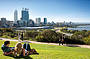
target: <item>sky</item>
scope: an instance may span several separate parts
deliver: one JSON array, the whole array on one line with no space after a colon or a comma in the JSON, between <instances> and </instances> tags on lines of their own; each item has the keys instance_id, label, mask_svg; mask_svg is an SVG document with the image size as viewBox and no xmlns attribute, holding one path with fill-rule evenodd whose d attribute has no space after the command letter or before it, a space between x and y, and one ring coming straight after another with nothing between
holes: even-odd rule
<instances>
[{"instance_id":1,"label":"sky","mask_svg":"<svg viewBox=\"0 0 90 59\"><path fill-rule=\"evenodd\" d=\"M12 20L10 21L14 20L14 11L17 10L18 10L18 17L19 21L21 17L21 12L22 8L29 8L29 18L34 20L35 22L35 18L41 17L43 22L43 18L46 17L47 17L48 21L49 22L53 22L51 21L58 22L64 22L62 21L71 22L69 21L74 22L89 22L90 24L90 0L0 0L0 18L3 17L4 17L8 20Z\"/></svg>"}]
</instances>

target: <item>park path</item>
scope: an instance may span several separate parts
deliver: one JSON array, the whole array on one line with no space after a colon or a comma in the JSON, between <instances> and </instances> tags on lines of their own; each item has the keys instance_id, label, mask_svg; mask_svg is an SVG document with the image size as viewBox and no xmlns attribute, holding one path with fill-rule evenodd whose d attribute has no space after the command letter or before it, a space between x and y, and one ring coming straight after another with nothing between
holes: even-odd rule
<instances>
[{"instance_id":1,"label":"park path","mask_svg":"<svg viewBox=\"0 0 90 59\"><path fill-rule=\"evenodd\" d=\"M64 44L63 46L76 47L86 48L90 48L90 45L84 45L72 44ZM60 45L57 43L52 43L40 42L32 41L28 41L30 43L42 44L55 45ZM13 41L19 41L14 39L1 38L0 39L0 40L4 40ZM22 41L22 42L26 42L27 41ZM61 46L62 46L62 45L61 44Z\"/></svg>"}]
</instances>

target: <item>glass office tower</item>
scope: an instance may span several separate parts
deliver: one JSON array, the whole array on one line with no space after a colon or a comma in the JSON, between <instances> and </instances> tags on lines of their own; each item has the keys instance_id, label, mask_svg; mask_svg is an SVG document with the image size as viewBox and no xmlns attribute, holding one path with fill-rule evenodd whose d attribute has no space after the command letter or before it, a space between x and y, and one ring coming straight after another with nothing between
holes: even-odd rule
<instances>
[{"instance_id":1,"label":"glass office tower","mask_svg":"<svg viewBox=\"0 0 90 59\"><path fill-rule=\"evenodd\" d=\"M44 18L44 24L47 24L47 18Z\"/></svg>"},{"instance_id":2,"label":"glass office tower","mask_svg":"<svg viewBox=\"0 0 90 59\"><path fill-rule=\"evenodd\" d=\"M28 21L29 19L29 13L27 8L23 8L22 12L22 16L21 20Z\"/></svg>"}]
</instances>

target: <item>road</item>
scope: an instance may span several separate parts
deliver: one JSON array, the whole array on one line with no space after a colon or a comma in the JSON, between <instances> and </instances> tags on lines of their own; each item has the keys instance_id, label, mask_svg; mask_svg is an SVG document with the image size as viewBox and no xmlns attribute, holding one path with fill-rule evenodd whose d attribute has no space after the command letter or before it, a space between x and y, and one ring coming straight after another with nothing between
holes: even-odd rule
<instances>
[{"instance_id":1,"label":"road","mask_svg":"<svg viewBox=\"0 0 90 59\"><path fill-rule=\"evenodd\" d=\"M59 31L61 30L56 28L56 32L59 32L64 34L68 36L72 36L73 34L61 32Z\"/></svg>"}]
</instances>

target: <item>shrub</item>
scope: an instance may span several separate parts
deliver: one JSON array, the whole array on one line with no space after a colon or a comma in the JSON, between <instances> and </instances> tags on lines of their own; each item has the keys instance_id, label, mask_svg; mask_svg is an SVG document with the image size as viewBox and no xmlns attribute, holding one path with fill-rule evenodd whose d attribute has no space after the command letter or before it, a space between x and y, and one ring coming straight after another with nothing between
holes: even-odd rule
<instances>
[{"instance_id":1,"label":"shrub","mask_svg":"<svg viewBox=\"0 0 90 59\"><path fill-rule=\"evenodd\" d=\"M38 35L39 32L35 31L27 31L24 35L25 37L34 38Z\"/></svg>"},{"instance_id":2,"label":"shrub","mask_svg":"<svg viewBox=\"0 0 90 59\"><path fill-rule=\"evenodd\" d=\"M42 36L38 36L40 35L36 36L35 40L41 42L39 41L44 42L44 37Z\"/></svg>"},{"instance_id":3,"label":"shrub","mask_svg":"<svg viewBox=\"0 0 90 59\"><path fill-rule=\"evenodd\" d=\"M59 38L58 39L58 35L55 31L51 30L45 30L39 34L40 37L37 36L38 39L39 37L39 41L50 42L57 42ZM44 40L41 39L42 37L43 39Z\"/></svg>"},{"instance_id":4,"label":"shrub","mask_svg":"<svg viewBox=\"0 0 90 59\"><path fill-rule=\"evenodd\" d=\"M89 44L90 46L90 36L83 38L83 40L85 44Z\"/></svg>"},{"instance_id":5,"label":"shrub","mask_svg":"<svg viewBox=\"0 0 90 59\"><path fill-rule=\"evenodd\" d=\"M12 38L10 36L4 35L1 37L6 38Z\"/></svg>"}]
</instances>

